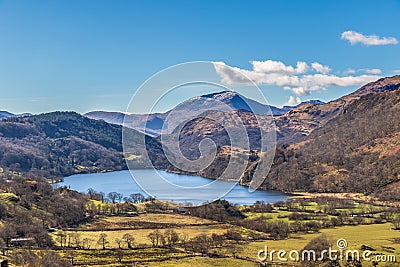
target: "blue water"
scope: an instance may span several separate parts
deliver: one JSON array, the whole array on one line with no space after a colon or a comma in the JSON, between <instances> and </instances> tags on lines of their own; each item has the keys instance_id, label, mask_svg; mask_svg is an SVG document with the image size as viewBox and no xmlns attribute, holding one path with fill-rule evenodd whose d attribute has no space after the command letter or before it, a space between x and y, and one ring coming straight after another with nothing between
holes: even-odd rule
<instances>
[{"instance_id":1,"label":"blue water","mask_svg":"<svg viewBox=\"0 0 400 267\"><path fill-rule=\"evenodd\" d=\"M130 171L123 171L103 173L85 174L72 175L63 179L63 182L57 183L56 186L68 186L72 189L81 192L87 192L88 188L92 188L99 192L109 193L110 192L118 192L128 196L133 193L143 193L146 197L150 195L159 199L173 201L179 203L191 203L196 205L217 199L225 199L232 203L242 205L250 205L257 201L263 201L266 203L273 203L286 200L288 195L278 191L273 191L257 190L251 193L248 188L233 182L221 181L217 181L201 177L170 173L164 171L144 170L136 170L133 175L138 179L133 179ZM145 192L141 187L146 188Z\"/></svg>"}]
</instances>

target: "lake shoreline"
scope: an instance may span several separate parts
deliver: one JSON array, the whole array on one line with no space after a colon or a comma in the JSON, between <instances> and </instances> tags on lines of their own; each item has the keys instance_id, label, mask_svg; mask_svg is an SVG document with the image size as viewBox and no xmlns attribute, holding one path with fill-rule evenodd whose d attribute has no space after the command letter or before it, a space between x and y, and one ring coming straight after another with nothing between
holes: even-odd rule
<instances>
[{"instance_id":1,"label":"lake shoreline","mask_svg":"<svg viewBox=\"0 0 400 267\"><path fill-rule=\"evenodd\" d=\"M148 184L145 186L151 186L150 194L142 188L132 176L130 172L126 170L102 173L80 174L64 177L63 182L53 184L54 187L61 186L67 186L74 190L81 192L86 192L88 188L94 188L96 191L108 193L112 191L119 192L127 196L133 193L143 193L149 196L150 195L162 200L173 201L177 203L189 202L196 203L210 202L220 198L239 205L250 205L257 201L264 201L271 204L280 201L284 201L290 197L290 194L275 190L257 190L253 192L249 191L247 186L237 184L237 182L217 180L193 175L186 175L158 170L154 171L147 169L137 170L138 174L134 175L143 175L144 181L156 181L156 184ZM157 179L151 177L158 174L170 183L178 186L175 190L169 191L161 184L157 183ZM183 191L179 190L179 186L189 188L196 188L193 192L189 190ZM212 183L217 183L212 186L203 187ZM224 194L224 188L229 188ZM222 183L220 187L218 183Z\"/></svg>"}]
</instances>

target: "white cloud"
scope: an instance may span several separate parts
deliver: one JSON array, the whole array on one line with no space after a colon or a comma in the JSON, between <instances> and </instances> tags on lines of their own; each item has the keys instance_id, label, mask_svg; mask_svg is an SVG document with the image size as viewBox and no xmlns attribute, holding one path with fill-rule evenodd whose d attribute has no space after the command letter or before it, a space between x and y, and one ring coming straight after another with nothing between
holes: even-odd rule
<instances>
[{"instance_id":1,"label":"white cloud","mask_svg":"<svg viewBox=\"0 0 400 267\"><path fill-rule=\"evenodd\" d=\"M325 90L330 86L335 86L342 87L362 85L369 82L376 80L381 77L378 75L365 74L354 76L340 76L324 73L313 73L303 72L299 73L301 68L298 63L297 67L292 69L284 64L277 64L278 68L270 68L271 63L261 64L263 62L256 61L259 63L253 64L253 70L247 70L229 66L222 62L214 62L214 68L221 78L221 81L226 84L246 84L250 83L249 79L258 85L273 85L281 87L286 90L289 90L299 96L309 95L313 91L320 91ZM329 66L324 66L314 61L319 65L314 64L317 68L321 65L324 72L328 71ZM302 66L308 65L304 61ZM276 71L280 68L280 72Z\"/></svg>"},{"instance_id":2,"label":"white cloud","mask_svg":"<svg viewBox=\"0 0 400 267\"><path fill-rule=\"evenodd\" d=\"M301 99L299 97L289 96L289 98L287 102L286 101L285 105L290 106L295 106L301 103Z\"/></svg>"},{"instance_id":3,"label":"white cloud","mask_svg":"<svg viewBox=\"0 0 400 267\"><path fill-rule=\"evenodd\" d=\"M377 68L364 68L362 69L356 69L358 70L353 69L349 69L343 72L343 74L347 75L350 74L362 73L367 74L380 75L382 72L382 70Z\"/></svg>"},{"instance_id":4,"label":"white cloud","mask_svg":"<svg viewBox=\"0 0 400 267\"><path fill-rule=\"evenodd\" d=\"M344 72L346 74L355 74L356 72L357 71L353 69L349 69Z\"/></svg>"},{"instance_id":5,"label":"white cloud","mask_svg":"<svg viewBox=\"0 0 400 267\"><path fill-rule=\"evenodd\" d=\"M346 31L341 34L341 39L346 40L347 40L353 45L359 43L369 46L384 45L394 44L398 44L398 40L396 38L392 37L380 37L376 35L366 35L359 33L355 31Z\"/></svg>"},{"instance_id":6,"label":"white cloud","mask_svg":"<svg viewBox=\"0 0 400 267\"><path fill-rule=\"evenodd\" d=\"M314 70L323 74L326 74L330 72L331 70L329 66L325 66L317 62L312 63L311 65Z\"/></svg>"},{"instance_id":7,"label":"white cloud","mask_svg":"<svg viewBox=\"0 0 400 267\"><path fill-rule=\"evenodd\" d=\"M291 91L298 96L301 96L310 95L310 94L312 90L309 89L304 87L292 87L286 86L285 85L284 90L288 90ZM317 88L314 89L318 90Z\"/></svg>"},{"instance_id":8,"label":"white cloud","mask_svg":"<svg viewBox=\"0 0 400 267\"><path fill-rule=\"evenodd\" d=\"M377 75L382 73L382 70L378 69L374 68L376 69L365 69L365 73L372 74L377 74Z\"/></svg>"},{"instance_id":9,"label":"white cloud","mask_svg":"<svg viewBox=\"0 0 400 267\"><path fill-rule=\"evenodd\" d=\"M392 71L396 74L400 74L400 69L398 70L397 70Z\"/></svg>"},{"instance_id":10,"label":"white cloud","mask_svg":"<svg viewBox=\"0 0 400 267\"><path fill-rule=\"evenodd\" d=\"M252 61L251 63L253 66L253 70L257 72L273 73L288 74L299 74L304 73L308 71L309 67L306 62L298 61L295 68L292 66L288 66L283 63L284 62L278 61L268 60L266 61Z\"/></svg>"}]
</instances>

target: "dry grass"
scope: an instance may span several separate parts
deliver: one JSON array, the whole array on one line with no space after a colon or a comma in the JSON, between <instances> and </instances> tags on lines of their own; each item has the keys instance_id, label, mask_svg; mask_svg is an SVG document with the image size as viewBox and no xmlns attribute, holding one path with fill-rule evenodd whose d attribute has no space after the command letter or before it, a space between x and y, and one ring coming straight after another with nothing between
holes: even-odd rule
<instances>
[{"instance_id":1,"label":"dry grass","mask_svg":"<svg viewBox=\"0 0 400 267\"><path fill-rule=\"evenodd\" d=\"M135 239L135 243L138 244L151 245L151 241L148 237L149 233L153 232L155 229L139 229L135 230L120 230L102 231L78 231L81 240L85 238L90 240L91 248L95 248L100 249L101 247L97 242L101 233L107 234L108 248L118 248L118 246L114 239L122 239L122 236L126 233L131 234ZM176 228L174 229L181 237L186 235L191 238L204 233L208 235L212 235L214 233L218 234L222 234L226 232L232 226L226 225L207 225L203 226L196 226ZM161 233L166 230L160 229ZM70 233L67 230L66 233Z\"/></svg>"}]
</instances>

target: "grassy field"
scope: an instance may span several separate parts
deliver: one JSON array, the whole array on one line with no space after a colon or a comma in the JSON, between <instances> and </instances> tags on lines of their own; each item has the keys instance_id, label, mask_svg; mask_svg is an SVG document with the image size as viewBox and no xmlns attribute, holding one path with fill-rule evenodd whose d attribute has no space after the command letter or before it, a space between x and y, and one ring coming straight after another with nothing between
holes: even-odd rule
<instances>
[{"instance_id":1,"label":"grassy field","mask_svg":"<svg viewBox=\"0 0 400 267\"><path fill-rule=\"evenodd\" d=\"M245 245L243 252L240 253L240 256L256 259L259 250L264 249L265 245L270 250L286 250L284 251L296 250L300 251L302 249L313 239L323 234L324 234L332 241L333 249L337 249L336 242L339 239L345 239L348 244L348 249L357 249L361 251L361 246L364 245L372 248L376 250L372 254L380 254L382 253L387 255L392 254L396 255L396 258L400 260L400 245L394 242L395 238L400 238L400 232L392 230L392 224L385 224L364 225L350 226L345 226L321 230L320 233L306 234L293 234L289 239L283 240L266 240L258 242L251 242ZM400 266L400 264L391 262L386 264L388 266ZM365 262L362 266L372 266L371 263ZM383 265L382 262L379 266Z\"/></svg>"},{"instance_id":2,"label":"grassy field","mask_svg":"<svg viewBox=\"0 0 400 267\"><path fill-rule=\"evenodd\" d=\"M123 216L113 217L106 217L104 220L108 222L117 222L136 221L140 221L164 223L168 223L191 224L207 224L215 222L210 220L195 217L182 215L178 214L162 214L160 217L160 214L148 213L144 213L146 214L140 214L139 216L127 217Z\"/></svg>"},{"instance_id":3,"label":"grassy field","mask_svg":"<svg viewBox=\"0 0 400 267\"><path fill-rule=\"evenodd\" d=\"M173 253L167 250L158 249L157 251L150 249L144 250L126 253L120 262L113 251L102 252L90 251L75 251L74 265L79 266L93 266L121 267L125 266L146 267L227 267L253 267L258 266L257 263L239 259L227 258L214 258L194 256L182 253Z\"/></svg>"},{"instance_id":4,"label":"grassy field","mask_svg":"<svg viewBox=\"0 0 400 267\"><path fill-rule=\"evenodd\" d=\"M237 207L247 217L239 219L244 223L257 220L267 224L281 221L290 226L295 222L300 223L317 222L323 229L318 229L295 231L291 232L288 238L281 240L276 240L267 232L258 232L252 229L250 225L240 224L230 221L224 223L188 215L184 215L168 212L169 208L163 213L146 212L146 203L138 204L139 214L132 213L128 215L101 216L90 223L83 224L73 229L66 229L62 231L71 241L72 250L65 247L65 242L58 252L78 266L127 266L204 267L257 266L257 252L267 246L269 250L300 251L315 238L324 235L330 240L333 249L337 249L336 243L337 239L345 239L348 244L347 249L358 249L362 254L362 248L374 251L371 258L381 254L393 255L400 260L400 232L393 230L393 224L383 220L387 207L353 201L341 203L324 200L305 200L289 203L283 203L273 206L272 210L257 210L246 207ZM174 246L154 247L148 235L156 230L163 234L169 229L173 229L179 236L187 241L204 234L210 238L213 233L224 237L228 230L233 230L241 235L241 240L237 240L225 238L223 245L212 245L208 251L208 256L201 256L201 252L187 249L187 243L178 243ZM123 241L119 246L117 240L121 240L124 234L129 234L135 239L133 249L129 249ZM347 220L344 226L326 226L325 223L343 216ZM279 262L275 254L274 262L281 266L300 266L299 262ZM102 245L98 241L101 234L106 234L106 249L102 250ZM86 240L85 246L75 245L73 239L75 234L81 241ZM380 262L378 266L400 266L397 262ZM52 233L55 243L59 246L58 233ZM363 262L362 266L373 266L371 262ZM234 255L232 248L238 248ZM101 205L111 205L97 202ZM256 242L257 237L262 240Z\"/></svg>"},{"instance_id":5,"label":"grassy field","mask_svg":"<svg viewBox=\"0 0 400 267\"><path fill-rule=\"evenodd\" d=\"M124 234L127 233L131 234L135 239L136 245L151 245L151 242L147 235L156 229L138 229L136 230L122 230L100 231L77 231L80 235L80 239L88 238L91 242L91 248L95 248L100 249L101 247L97 242L101 233L107 234L108 243L107 248L118 248L118 246L114 239L121 239ZM212 235L214 233L218 234L222 234L226 232L226 231L233 226L225 225L212 225L210 226L207 225L203 226L194 226L175 228L174 230L181 236L187 235L190 239L200 234L204 233L208 235ZM160 229L161 233L167 229ZM70 233L75 231L65 231L66 233Z\"/></svg>"},{"instance_id":6,"label":"grassy field","mask_svg":"<svg viewBox=\"0 0 400 267\"><path fill-rule=\"evenodd\" d=\"M191 238L197 235L204 233L208 235L225 233L229 228L239 228L227 224L223 224L213 221L190 216L175 214L162 214L144 213L137 216L130 217L124 216L114 216L102 218L95 222L90 224L85 224L73 231L65 231L66 234L71 233L77 233L80 235L80 239L89 239L91 243L90 248L100 249L102 247L97 242L101 233L107 234L108 248L119 248L115 240L117 239L121 239L124 234L127 233L131 234L135 239L135 244L147 245L151 245L151 242L147 235L157 229L158 229L162 232L168 229L174 229L179 235ZM53 234L54 239L57 242L56 234ZM151 226L151 228L146 228L146 226ZM97 229L105 229L103 231Z\"/></svg>"},{"instance_id":7,"label":"grassy field","mask_svg":"<svg viewBox=\"0 0 400 267\"><path fill-rule=\"evenodd\" d=\"M228 258L216 258L194 257L186 258L178 260L172 260L161 262L155 262L149 263L143 266L156 267L157 266L166 267L198 267L196 266L205 267L252 267L259 266L255 263L244 260Z\"/></svg>"},{"instance_id":8,"label":"grassy field","mask_svg":"<svg viewBox=\"0 0 400 267\"><path fill-rule=\"evenodd\" d=\"M115 254L115 250L84 250L76 252L75 262L89 266L126 266L135 262L143 262L135 266L163 266L167 267L178 266L187 267L197 266L201 267L216 266L232 267L239 266L257 266L256 263L249 261L257 259L257 252L267 246L269 249L290 251L294 249L300 251L313 239L324 234L332 241L333 249L337 249L336 244L336 240L343 238L348 242L348 249L357 249L361 251L361 246L364 245L374 249L372 257L377 254L396 255L396 258L400 259L400 244L395 244L395 238L400 238L400 232L393 230L390 223L382 224L349 226L345 226L321 230L319 233L305 234L294 234L289 238L285 240L267 240L242 244L242 250L238 255L249 260L234 259L224 249L220 249L220 254L225 254L228 258L217 258L201 257L178 251L172 251L162 248L147 248L131 250L124 250L125 255L120 265ZM180 234L186 233L191 237L203 232L209 235L212 233L221 233L227 230L220 225L215 226L191 227L179 229ZM141 243L150 245L150 242L146 236L152 230L146 229L128 231L137 239L137 243ZM125 231L105 231L109 239L120 238ZM90 232L82 232L82 237L86 237L96 239L100 232ZM377 266L400 266L399 263L389 262L387 263L381 263ZM110 242L109 248L115 248L118 246L114 242ZM363 266L372 266L372 262L363 262ZM107 218L107 220L112 220L115 218ZM88 259L93 259L91 264ZM110 262L114 264L106 265Z\"/></svg>"}]
</instances>

